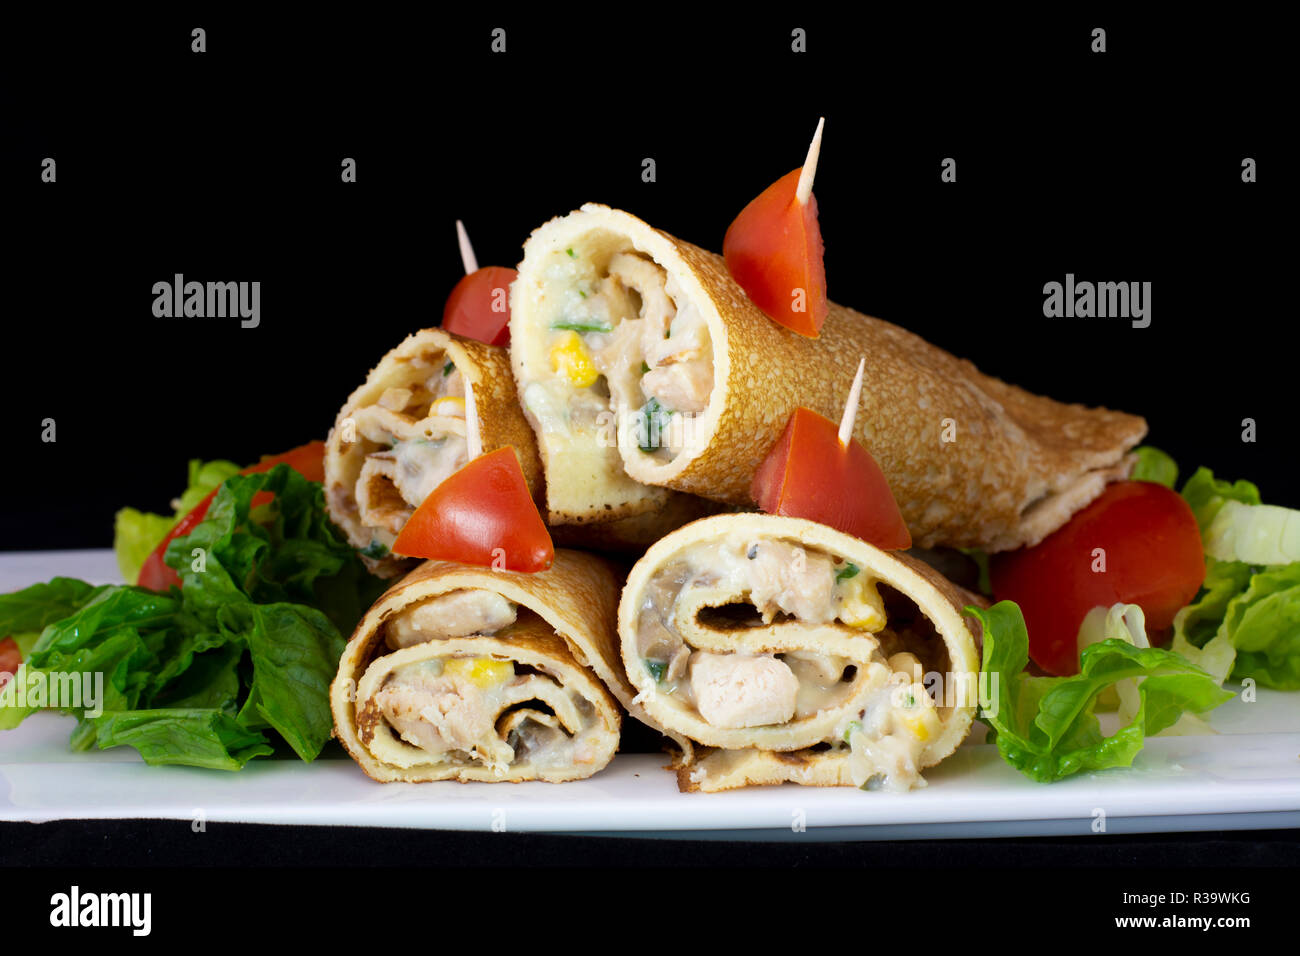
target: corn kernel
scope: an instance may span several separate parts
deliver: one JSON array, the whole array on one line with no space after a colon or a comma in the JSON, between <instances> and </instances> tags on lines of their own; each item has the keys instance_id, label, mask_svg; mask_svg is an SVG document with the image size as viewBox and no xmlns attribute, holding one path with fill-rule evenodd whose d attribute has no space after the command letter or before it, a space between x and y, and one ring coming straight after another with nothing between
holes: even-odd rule
<instances>
[{"instance_id":1,"label":"corn kernel","mask_svg":"<svg viewBox=\"0 0 1300 956\"><path fill-rule=\"evenodd\" d=\"M839 619L848 626L863 629L873 633L882 629L886 622L883 602L877 590L876 582L863 572L838 584L840 600Z\"/></svg>"},{"instance_id":2,"label":"corn kernel","mask_svg":"<svg viewBox=\"0 0 1300 956\"><path fill-rule=\"evenodd\" d=\"M895 692L898 696L898 707L894 710L899 723L919 741L927 742L939 731L939 718L932 701L922 684L917 683L910 686L898 688Z\"/></svg>"},{"instance_id":3,"label":"corn kernel","mask_svg":"<svg viewBox=\"0 0 1300 956\"><path fill-rule=\"evenodd\" d=\"M504 682L514 676L513 663L507 660L501 661L488 657L470 657L466 658L450 658L445 661L443 670L444 674L463 678L481 688L487 688Z\"/></svg>"},{"instance_id":4,"label":"corn kernel","mask_svg":"<svg viewBox=\"0 0 1300 956\"><path fill-rule=\"evenodd\" d=\"M926 718L930 712L926 711L913 716L903 717L903 723L913 735L922 742L928 742L931 735L930 721Z\"/></svg>"},{"instance_id":5,"label":"corn kernel","mask_svg":"<svg viewBox=\"0 0 1300 956\"><path fill-rule=\"evenodd\" d=\"M432 403L429 412L429 416L437 416L463 418L467 415L464 397L454 396L445 396Z\"/></svg>"},{"instance_id":6,"label":"corn kernel","mask_svg":"<svg viewBox=\"0 0 1300 956\"><path fill-rule=\"evenodd\" d=\"M589 351L578 334L573 331L565 331L550 351L550 359L553 370L564 375L573 384L578 387L588 387L596 383L600 375Z\"/></svg>"}]
</instances>

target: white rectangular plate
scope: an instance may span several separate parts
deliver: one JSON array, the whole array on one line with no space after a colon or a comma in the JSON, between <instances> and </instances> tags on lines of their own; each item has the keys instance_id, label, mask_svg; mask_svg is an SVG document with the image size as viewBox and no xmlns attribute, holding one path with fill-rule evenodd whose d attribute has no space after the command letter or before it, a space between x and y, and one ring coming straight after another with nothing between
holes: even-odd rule
<instances>
[{"instance_id":1,"label":"white rectangular plate","mask_svg":"<svg viewBox=\"0 0 1300 956\"><path fill-rule=\"evenodd\" d=\"M786 785L713 794L681 794L659 755L622 755L592 779L564 784L376 784L346 758L323 758L310 765L294 760L253 760L238 774L181 767L148 767L128 748L73 754L66 745L74 721L58 715L38 714L14 731L0 733L0 821L42 822L65 819L164 819L218 822L557 832L743 839L879 839L1082 834L1300 827L1300 693L1260 691L1252 703L1236 697L1210 715L1218 735L1151 739L1132 767L1082 775L1051 785L1033 783L1005 764L978 731L957 753L927 773L928 787L904 794ZM101 584L120 580L110 551L0 553L0 593L65 574Z\"/></svg>"}]
</instances>

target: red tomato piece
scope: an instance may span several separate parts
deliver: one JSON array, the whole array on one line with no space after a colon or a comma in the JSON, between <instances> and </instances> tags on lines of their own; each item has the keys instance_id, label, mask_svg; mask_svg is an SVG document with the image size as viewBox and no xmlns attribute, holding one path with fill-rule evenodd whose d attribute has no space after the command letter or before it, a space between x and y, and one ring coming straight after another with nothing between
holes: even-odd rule
<instances>
[{"instance_id":1,"label":"red tomato piece","mask_svg":"<svg viewBox=\"0 0 1300 956\"><path fill-rule=\"evenodd\" d=\"M1034 547L992 555L989 568L995 598L1013 600L1020 606L1028 629L1030 658L1046 672L1061 676L1079 672L1078 630L1086 613L1096 606L1110 606L1118 602L1138 604L1144 611L1149 638L1154 645L1171 625L1175 614L1195 596L1205 576L1204 552L1198 526L1190 507L1178 493L1152 482L1128 481L1114 483L1066 524Z\"/></svg>"},{"instance_id":2,"label":"red tomato piece","mask_svg":"<svg viewBox=\"0 0 1300 956\"><path fill-rule=\"evenodd\" d=\"M142 565L137 581L137 585L162 592L173 586L181 587L182 582L177 572L165 564L164 558L167 547L172 540L188 535L204 518L215 496L215 489L181 519L150 554Z\"/></svg>"},{"instance_id":3,"label":"red tomato piece","mask_svg":"<svg viewBox=\"0 0 1300 956\"><path fill-rule=\"evenodd\" d=\"M445 331L492 345L505 346L509 345L509 285L519 277L517 271L509 267L488 266L464 276L454 287L445 304L442 325Z\"/></svg>"},{"instance_id":4,"label":"red tomato piece","mask_svg":"<svg viewBox=\"0 0 1300 956\"><path fill-rule=\"evenodd\" d=\"M171 586L181 587L181 578L163 560L168 546L172 540L188 535L205 517L216 494L215 488L180 520L146 559L137 578L137 585L164 592ZM257 464L241 470L240 475L269 472L276 464L288 464L310 481L324 482L324 441L313 441L279 455L263 457ZM251 501L255 508L274 499L270 493L260 492Z\"/></svg>"},{"instance_id":5,"label":"red tomato piece","mask_svg":"<svg viewBox=\"0 0 1300 956\"><path fill-rule=\"evenodd\" d=\"M242 470L241 474L263 473L269 471L278 464L287 464L309 481L324 483L324 463L325 445L323 441L317 440L297 447L279 455L265 456L256 464Z\"/></svg>"},{"instance_id":6,"label":"red tomato piece","mask_svg":"<svg viewBox=\"0 0 1300 956\"><path fill-rule=\"evenodd\" d=\"M7 637L0 641L0 688L9 680L5 675L12 675L16 674L22 661L22 653L13 637Z\"/></svg>"},{"instance_id":7,"label":"red tomato piece","mask_svg":"<svg viewBox=\"0 0 1300 956\"><path fill-rule=\"evenodd\" d=\"M478 457L444 480L420 505L399 534L391 551L402 556L453 561L491 567L498 556L507 570L530 572L545 570L554 562L553 542L528 489L518 458L512 446L506 446Z\"/></svg>"},{"instance_id":8,"label":"red tomato piece","mask_svg":"<svg viewBox=\"0 0 1300 956\"><path fill-rule=\"evenodd\" d=\"M764 512L815 520L887 550L910 548L911 537L884 474L867 450L854 438L846 446L840 444L837 425L812 410L800 407L793 412L781 437L757 471L751 485L751 496Z\"/></svg>"},{"instance_id":9,"label":"red tomato piece","mask_svg":"<svg viewBox=\"0 0 1300 956\"><path fill-rule=\"evenodd\" d=\"M819 225L815 196L810 195L807 204L798 203L796 191L801 169L796 169L780 179L747 205L728 229L722 246L728 271L758 308L779 324L807 337L818 337L828 311L823 242Z\"/></svg>"}]
</instances>

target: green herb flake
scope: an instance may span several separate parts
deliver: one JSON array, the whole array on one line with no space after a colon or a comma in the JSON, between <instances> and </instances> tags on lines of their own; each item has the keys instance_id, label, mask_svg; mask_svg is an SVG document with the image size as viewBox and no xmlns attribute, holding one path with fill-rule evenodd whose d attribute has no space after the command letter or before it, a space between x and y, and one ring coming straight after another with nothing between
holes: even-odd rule
<instances>
[{"instance_id":1,"label":"green herb flake","mask_svg":"<svg viewBox=\"0 0 1300 956\"><path fill-rule=\"evenodd\" d=\"M448 361L445 365L442 371L443 378L450 375L454 369L454 362Z\"/></svg>"},{"instance_id":2,"label":"green herb flake","mask_svg":"<svg viewBox=\"0 0 1300 956\"><path fill-rule=\"evenodd\" d=\"M667 663L663 661L657 661L646 659L644 662L646 669L654 679L656 683L661 683L667 667Z\"/></svg>"},{"instance_id":3,"label":"green herb flake","mask_svg":"<svg viewBox=\"0 0 1300 956\"><path fill-rule=\"evenodd\" d=\"M377 560L385 557L389 555L389 548L381 542L373 540L365 547L359 551L365 557Z\"/></svg>"},{"instance_id":4,"label":"green herb flake","mask_svg":"<svg viewBox=\"0 0 1300 956\"><path fill-rule=\"evenodd\" d=\"M592 332L607 333L612 331L612 326L608 323L570 319L563 319L550 325L551 330L567 330L579 332Z\"/></svg>"},{"instance_id":5,"label":"green herb flake","mask_svg":"<svg viewBox=\"0 0 1300 956\"><path fill-rule=\"evenodd\" d=\"M847 563L844 567L836 573L835 578L837 583L854 577L860 572L860 568L852 563Z\"/></svg>"},{"instance_id":6,"label":"green herb flake","mask_svg":"<svg viewBox=\"0 0 1300 956\"><path fill-rule=\"evenodd\" d=\"M638 424L638 446L643 453L652 453L660 447L660 437L667 426L673 411L665 408L659 403L657 399L651 398L641 410L641 419Z\"/></svg>"},{"instance_id":7,"label":"green herb flake","mask_svg":"<svg viewBox=\"0 0 1300 956\"><path fill-rule=\"evenodd\" d=\"M571 258L577 259L576 254L572 248L566 248L566 254Z\"/></svg>"}]
</instances>

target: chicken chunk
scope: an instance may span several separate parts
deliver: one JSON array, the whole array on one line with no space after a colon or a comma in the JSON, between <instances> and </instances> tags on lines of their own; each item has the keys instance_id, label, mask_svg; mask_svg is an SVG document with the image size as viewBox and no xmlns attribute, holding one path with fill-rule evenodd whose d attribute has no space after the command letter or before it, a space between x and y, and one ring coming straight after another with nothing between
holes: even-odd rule
<instances>
[{"instance_id":1,"label":"chicken chunk","mask_svg":"<svg viewBox=\"0 0 1300 956\"><path fill-rule=\"evenodd\" d=\"M646 343L662 340L667 336L669 325L676 313L676 307L665 290L665 272L652 261L630 253L619 253L612 258L608 269L610 277L615 278L625 287L636 291L641 299L641 308L638 316L644 323L642 334Z\"/></svg>"},{"instance_id":2,"label":"chicken chunk","mask_svg":"<svg viewBox=\"0 0 1300 956\"><path fill-rule=\"evenodd\" d=\"M809 553L803 549L785 542L765 540L750 546L747 553L752 555L748 562L751 601L769 622L778 610L809 623L825 623L834 618L836 608L832 599L835 581L834 564L827 555Z\"/></svg>"},{"instance_id":3,"label":"chicken chunk","mask_svg":"<svg viewBox=\"0 0 1300 956\"><path fill-rule=\"evenodd\" d=\"M391 648L397 649L437 639L447 639L477 634L492 634L515 622L517 614L516 605L495 592L476 589L460 589L439 596L403 612L388 621L386 641Z\"/></svg>"},{"instance_id":4,"label":"chicken chunk","mask_svg":"<svg viewBox=\"0 0 1300 956\"><path fill-rule=\"evenodd\" d=\"M740 728L785 723L794 715L799 682L785 663L771 655L717 654L698 650L691 658L690 675L691 687L699 714L711 725L724 728Z\"/></svg>"},{"instance_id":5,"label":"chicken chunk","mask_svg":"<svg viewBox=\"0 0 1300 956\"><path fill-rule=\"evenodd\" d=\"M392 478L394 484L404 500L414 507L418 507L439 484L465 464L468 456L467 444L463 437L452 435L438 440L418 439L400 442L393 451L396 465Z\"/></svg>"},{"instance_id":6,"label":"chicken chunk","mask_svg":"<svg viewBox=\"0 0 1300 956\"><path fill-rule=\"evenodd\" d=\"M704 411L708 406L713 383L711 362L685 361L655 367L643 375L640 384L646 395L654 398L665 408L681 412L696 413Z\"/></svg>"},{"instance_id":7,"label":"chicken chunk","mask_svg":"<svg viewBox=\"0 0 1300 956\"><path fill-rule=\"evenodd\" d=\"M388 683L376 694L375 701L384 717L405 741L437 755L452 750L470 751L494 734L493 715L484 704L482 693L471 684L453 681L445 677L409 677Z\"/></svg>"}]
</instances>

